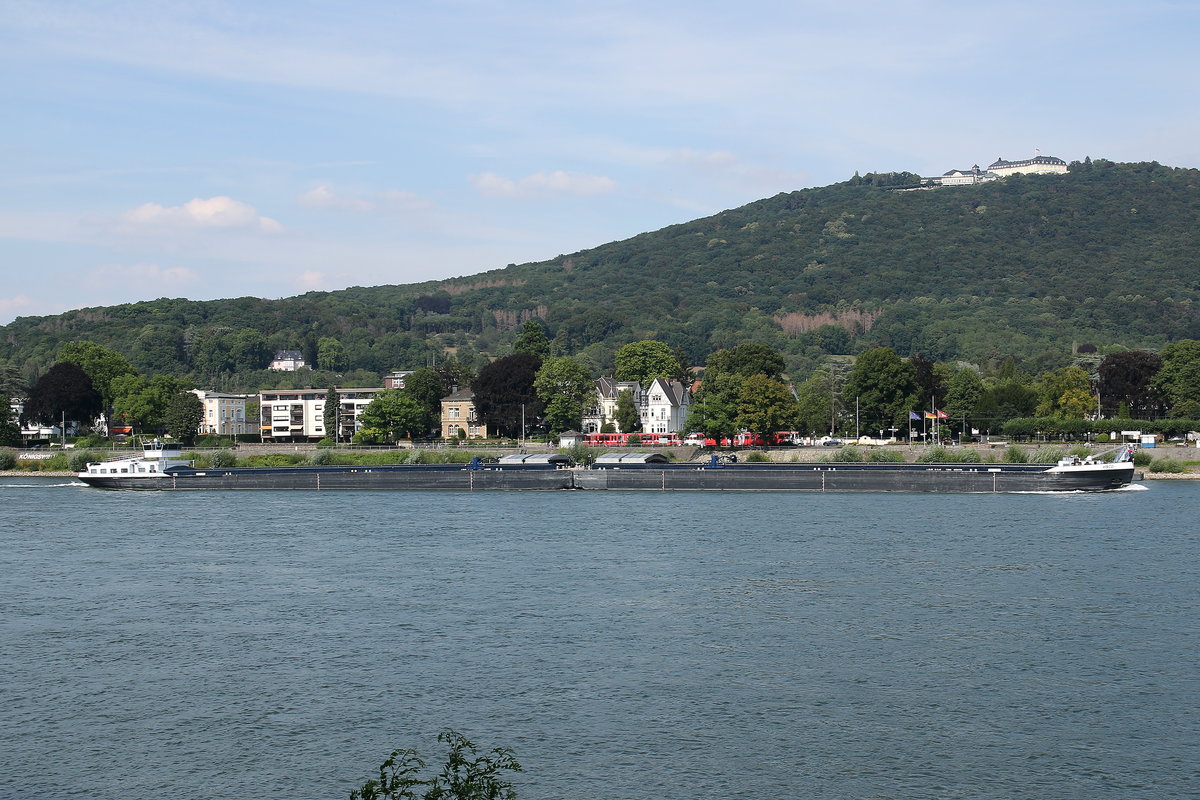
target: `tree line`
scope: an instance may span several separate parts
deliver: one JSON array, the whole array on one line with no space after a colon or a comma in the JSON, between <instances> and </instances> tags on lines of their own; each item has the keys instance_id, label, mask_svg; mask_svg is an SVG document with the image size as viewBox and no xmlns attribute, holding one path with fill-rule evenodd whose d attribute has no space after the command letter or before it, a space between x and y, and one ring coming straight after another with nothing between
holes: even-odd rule
<instances>
[{"instance_id":1,"label":"tree line","mask_svg":"<svg viewBox=\"0 0 1200 800\"><path fill-rule=\"evenodd\" d=\"M697 432L718 439L744 430L764 434L784 430L816 435L895 433L936 424L950 435L1070 435L1119 429L1141 419L1140 429L1175 433L1194 429L1200 414L1200 341L1187 339L1156 351L1078 352L1070 365L1034 374L1010 357L991 368L931 360L920 354L905 358L889 347L872 348L851 359L828 359L801 381L787 376L785 355L763 343L747 342L709 353L702 370L690 368L685 352L653 339L629 342L618 349L606 374L645 386L657 378L676 380L692 390L691 409L682 433ZM595 371L578 358L555 355L545 328L538 320L527 320L508 354L477 369L453 358L406 375L404 390L381 390L359 416L358 443L378 443L439 436L441 399L458 388L471 388L478 416L496 436L515 438L529 431L552 435L581 427L584 414L596 403ZM103 413L113 425L164 432L189 442L201 422L202 406L184 379L139 373L120 353L92 342L78 341L62 346L58 361L34 385L25 388L12 369L0 371L0 396L25 396L24 421L55 425L63 418L86 422ZM629 433L641 429L633 396L619 397L615 419L604 424ZM0 441L14 442L16 434L6 400L0 406ZM325 405L326 431L336 431L337 389L329 385Z\"/></svg>"}]
</instances>

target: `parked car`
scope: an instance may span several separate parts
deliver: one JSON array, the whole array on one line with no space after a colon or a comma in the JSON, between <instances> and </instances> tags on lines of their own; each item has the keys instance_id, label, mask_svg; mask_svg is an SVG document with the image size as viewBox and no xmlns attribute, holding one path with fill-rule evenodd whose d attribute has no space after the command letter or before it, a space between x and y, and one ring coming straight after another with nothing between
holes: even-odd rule
<instances>
[{"instance_id":1,"label":"parked car","mask_svg":"<svg viewBox=\"0 0 1200 800\"><path fill-rule=\"evenodd\" d=\"M822 442L822 446L836 447L840 446L844 443L838 439L828 439Z\"/></svg>"}]
</instances>

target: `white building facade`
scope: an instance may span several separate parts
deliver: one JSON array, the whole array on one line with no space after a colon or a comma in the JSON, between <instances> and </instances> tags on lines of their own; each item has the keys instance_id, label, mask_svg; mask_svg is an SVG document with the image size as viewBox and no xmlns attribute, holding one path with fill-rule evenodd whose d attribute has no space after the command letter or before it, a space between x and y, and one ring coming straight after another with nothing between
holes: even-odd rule
<instances>
[{"instance_id":1,"label":"white building facade","mask_svg":"<svg viewBox=\"0 0 1200 800\"><path fill-rule=\"evenodd\" d=\"M198 434L236 435L254 432L254 423L246 419L246 396L242 395L195 389L190 391L200 399L204 409L202 421L198 429Z\"/></svg>"},{"instance_id":2,"label":"white building facade","mask_svg":"<svg viewBox=\"0 0 1200 800\"><path fill-rule=\"evenodd\" d=\"M1067 163L1063 160L1055 157L1038 155L1030 159L1012 162L999 158L987 168L988 171L1002 177L1018 173L1029 174L1064 174L1069 171Z\"/></svg>"},{"instance_id":3,"label":"white building facade","mask_svg":"<svg viewBox=\"0 0 1200 800\"><path fill-rule=\"evenodd\" d=\"M290 442L320 440L327 436L341 442L349 442L359 429L358 416L382 388L369 388L337 389L339 400L338 425L336 431L327 431L324 422L326 390L305 389L295 390L268 390L260 393L260 432L264 442Z\"/></svg>"}]
</instances>

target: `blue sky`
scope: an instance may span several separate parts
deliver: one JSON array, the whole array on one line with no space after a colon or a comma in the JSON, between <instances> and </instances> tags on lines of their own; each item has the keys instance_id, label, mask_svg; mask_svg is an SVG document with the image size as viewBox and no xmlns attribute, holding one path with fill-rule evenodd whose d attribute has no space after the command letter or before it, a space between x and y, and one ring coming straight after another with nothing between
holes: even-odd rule
<instances>
[{"instance_id":1,"label":"blue sky","mask_svg":"<svg viewBox=\"0 0 1200 800\"><path fill-rule=\"evenodd\" d=\"M866 171L908 170L927 175L1034 154L1200 166L1199 2L946 2L914 0L883 2L525 2L413 2L0 0L0 325L20 316L164 297L287 297L307 291L438 279L549 258L710 214L784 191L829 184Z\"/></svg>"}]
</instances>

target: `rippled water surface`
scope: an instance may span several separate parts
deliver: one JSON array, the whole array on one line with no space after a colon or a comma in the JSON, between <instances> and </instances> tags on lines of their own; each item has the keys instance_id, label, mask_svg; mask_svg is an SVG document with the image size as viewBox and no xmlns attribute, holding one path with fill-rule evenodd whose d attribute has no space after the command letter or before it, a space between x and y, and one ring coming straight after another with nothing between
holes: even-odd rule
<instances>
[{"instance_id":1,"label":"rippled water surface","mask_svg":"<svg viewBox=\"0 0 1200 800\"><path fill-rule=\"evenodd\" d=\"M456 728L485 746L510 745L527 770L515 778L521 800L555 798L685 800L696 798L1191 798L1200 796L1199 485L1162 482L1111 494L1002 496L586 493L110 493L43 480L0 478L0 796L18 798L345 798L396 747L414 747L436 762L438 730Z\"/></svg>"}]
</instances>

